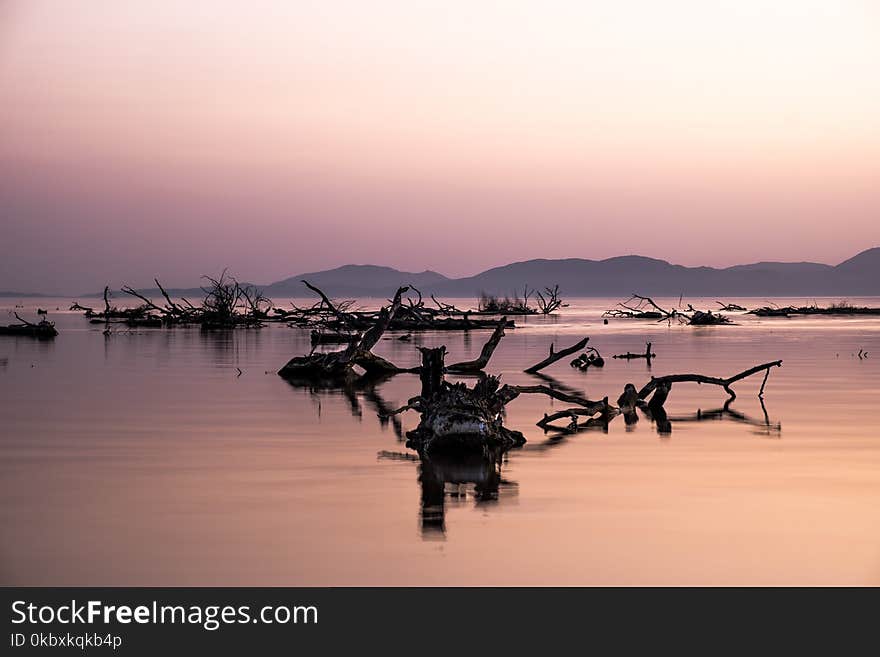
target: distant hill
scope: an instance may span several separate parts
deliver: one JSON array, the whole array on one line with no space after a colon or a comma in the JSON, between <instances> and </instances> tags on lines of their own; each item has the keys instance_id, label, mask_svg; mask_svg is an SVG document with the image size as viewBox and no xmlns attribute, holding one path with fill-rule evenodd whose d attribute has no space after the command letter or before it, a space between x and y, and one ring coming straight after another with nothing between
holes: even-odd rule
<instances>
[{"instance_id":1,"label":"distant hill","mask_svg":"<svg viewBox=\"0 0 880 657\"><path fill-rule=\"evenodd\" d=\"M635 255L620 256L601 260L578 259L534 259L493 268L470 277L454 279L433 271L406 272L385 266L351 264L328 270L300 274L266 285L257 285L268 297L276 299L313 296L301 281L307 280L332 296L388 298L399 285L415 285L425 295L433 294L450 297L474 297L483 292L506 295L522 292L524 285L537 290L558 284L564 296L617 296L635 293L654 296L745 296L768 297L788 296L803 297L834 296L838 297L880 295L880 246L862 252L836 266L806 262L762 262L721 268L677 266L663 260ZM169 294L200 299L204 294L199 287L169 289ZM16 292L0 292L0 297L41 296ZM151 298L160 297L159 289L144 289L142 293ZM79 295L83 297L101 297L101 292ZM114 291L114 298L124 296L120 291Z\"/></svg>"},{"instance_id":2,"label":"distant hill","mask_svg":"<svg viewBox=\"0 0 880 657\"><path fill-rule=\"evenodd\" d=\"M837 296L880 295L880 247L867 250L836 266L804 262L795 263L765 262L721 268L674 265L663 260L633 255L622 256L601 260L576 259L536 259L493 268L471 277L452 279L431 271L419 273L401 272L392 268L368 265L349 265L326 271L301 274L264 287L269 296L304 295L303 278L332 295L388 297L398 285L412 283L425 294L465 297L475 296L483 291L498 294L512 294L523 289L524 284L537 289L558 284L563 294L570 296L618 296L636 292L647 295L668 296Z\"/></svg>"},{"instance_id":3,"label":"distant hill","mask_svg":"<svg viewBox=\"0 0 880 657\"><path fill-rule=\"evenodd\" d=\"M302 280L306 280L330 294L357 297L379 296L384 298L391 294L401 285L411 284L420 289L433 289L451 280L434 271L424 271L419 273L403 272L389 267L372 265L346 265L330 270L307 273L285 279L263 287L264 291L270 298L274 295L303 296L311 296L311 292L303 285Z\"/></svg>"},{"instance_id":4,"label":"distant hill","mask_svg":"<svg viewBox=\"0 0 880 657\"><path fill-rule=\"evenodd\" d=\"M41 293L26 292L10 291L0 290L0 298L16 298L39 297L47 297L52 295L41 294Z\"/></svg>"}]
</instances>

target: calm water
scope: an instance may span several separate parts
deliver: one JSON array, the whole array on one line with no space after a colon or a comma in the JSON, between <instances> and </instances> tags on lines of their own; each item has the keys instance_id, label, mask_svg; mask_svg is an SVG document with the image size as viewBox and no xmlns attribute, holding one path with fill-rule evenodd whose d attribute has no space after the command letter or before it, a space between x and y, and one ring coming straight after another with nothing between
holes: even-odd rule
<instances>
[{"instance_id":1,"label":"calm water","mask_svg":"<svg viewBox=\"0 0 880 657\"><path fill-rule=\"evenodd\" d=\"M506 456L499 473L478 463L441 464L426 473L395 431L415 428L416 414L400 415L402 427L378 421L377 407L396 407L418 392L418 377L404 374L360 391L320 391L293 387L274 373L289 358L309 351L308 333L275 325L259 330L207 335L192 329L143 329L107 337L76 313L50 312L62 334L50 344L0 335L0 583L31 585L342 585L555 584L880 584L880 319L742 319L739 326L693 328L622 319L603 325L598 315L614 301L580 299L557 318L516 319L488 368L513 384L540 382L520 370L544 357L551 341L565 347L584 336L607 357L605 369L581 373L562 360L544 372L592 398L617 397L627 381L640 386L653 375L692 371L726 377L752 365L781 358L784 366L770 373L763 408L756 396L761 376L740 382L732 413L695 422L695 413L719 408L726 397L718 387L676 383L666 407L673 419L672 435L662 437L645 417L629 428L617 417L607 429L558 438L533 426L543 414L567 406L540 396L522 396L508 406L507 426L523 431L529 443ZM384 340L376 350L401 365L417 363L416 346L447 345L450 362L476 356L489 332L418 334L412 343ZM649 371L644 361L612 361L611 354L643 350L648 339L658 355ZM66 309L71 300L40 300L24 305ZM10 323L13 300L0 300L0 321ZM880 305L880 299L851 299L856 303ZM764 305L764 299L740 301L746 306Z\"/></svg>"}]
</instances>

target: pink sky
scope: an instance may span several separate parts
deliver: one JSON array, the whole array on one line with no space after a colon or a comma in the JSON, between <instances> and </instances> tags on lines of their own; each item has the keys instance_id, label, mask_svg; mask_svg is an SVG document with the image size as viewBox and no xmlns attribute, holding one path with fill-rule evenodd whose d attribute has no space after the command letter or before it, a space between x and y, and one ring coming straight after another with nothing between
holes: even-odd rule
<instances>
[{"instance_id":1,"label":"pink sky","mask_svg":"<svg viewBox=\"0 0 880 657\"><path fill-rule=\"evenodd\" d=\"M727 265L760 260L812 260L833 264L880 242L880 12L870 0L676 0L440 2L228 2L5 0L0 6L0 289L78 292L124 283L144 285L157 275L172 285L194 285L200 275L229 267L243 278L260 282L357 261L464 276L505 262L540 257L604 258L634 252L689 265Z\"/></svg>"}]
</instances>

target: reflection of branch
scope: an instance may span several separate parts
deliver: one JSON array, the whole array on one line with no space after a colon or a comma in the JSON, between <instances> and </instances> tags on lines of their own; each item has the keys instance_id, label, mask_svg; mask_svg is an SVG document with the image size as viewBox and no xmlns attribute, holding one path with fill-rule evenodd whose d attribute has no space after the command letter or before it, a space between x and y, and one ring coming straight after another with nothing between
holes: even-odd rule
<instances>
[{"instance_id":1,"label":"reflection of branch","mask_svg":"<svg viewBox=\"0 0 880 657\"><path fill-rule=\"evenodd\" d=\"M380 425L385 427L390 420L395 435L398 439L403 440L403 432L402 423L399 417L391 412L391 408L377 390L375 381L365 386L362 392L364 398L375 410L379 418Z\"/></svg>"},{"instance_id":2,"label":"reflection of branch","mask_svg":"<svg viewBox=\"0 0 880 657\"><path fill-rule=\"evenodd\" d=\"M573 395L579 395L580 393L578 390L549 375L538 372L531 375L546 383L549 388Z\"/></svg>"},{"instance_id":3,"label":"reflection of branch","mask_svg":"<svg viewBox=\"0 0 880 657\"><path fill-rule=\"evenodd\" d=\"M690 415L668 416L668 420L674 423L695 422L727 419L759 428L778 434L782 431L780 422L771 423L763 399L760 400L764 419L756 419L740 411L729 408L733 400L729 398L721 408L706 410L699 409L695 413ZM650 410L646 410L646 415L650 415Z\"/></svg>"}]
</instances>

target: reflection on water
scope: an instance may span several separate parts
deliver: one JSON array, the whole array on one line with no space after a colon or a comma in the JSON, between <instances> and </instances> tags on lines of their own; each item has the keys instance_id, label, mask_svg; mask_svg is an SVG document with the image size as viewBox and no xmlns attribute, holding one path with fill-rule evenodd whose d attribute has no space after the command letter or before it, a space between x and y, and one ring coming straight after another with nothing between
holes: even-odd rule
<instances>
[{"instance_id":1,"label":"reflection on water","mask_svg":"<svg viewBox=\"0 0 880 657\"><path fill-rule=\"evenodd\" d=\"M52 343L0 337L0 582L7 584L306 585L423 584L880 583L880 449L875 408L880 386L880 322L875 319L738 319L739 325L701 328L600 320L608 300L576 300L559 318L527 318L503 339L488 369L511 384L543 384L561 392L615 400L628 382L640 387L653 377L682 371L727 376L760 362L783 358L759 398L760 380L739 382L733 404L718 387L676 383L664 410L635 409L630 416L540 429L535 422L569 406L541 395L522 395L506 407L505 426L524 432L528 443L503 455L422 458L403 444L419 418L413 413L384 417L419 392L418 376L355 378L347 386L287 381L274 374L290 357L311 350L308 332L275 325L259 331L205 332L183 328L122 331L107 336L76 314L51 313L61 335ZM417 346L448 346L450 362L476 355L488 334L415 334L412 341L382 340L376 351L404 367L418 364ZM564 347L587 335L606 358L605 367L578 371L562 360L535 377L521 370L546 356L550 341ZM606 355L644 350L648 340L657 356L650 362L612 360ZM42 301L54 308L68 300Z\"/></svg>"},{"instance_id":2,"label":"reflection on water","mask_svg":"<svg viewBox=\"0 0 880 657\"><path fill-rule=\"evenodd\" d=\"M421 494L419 512L421 535L424 539L446 538L446 504L457 505L467 504L472 499L474 505L483 507L508 499L518 492L517 484L502 477L503 454L496 450L487 454L468 453L454 454L420 454L416 456L406 453L381 451L378 458L418 464L418 480Z\"/></svg>"}]
</instances>

